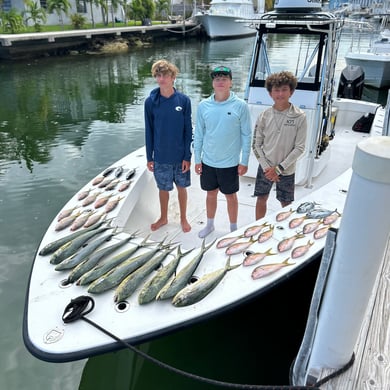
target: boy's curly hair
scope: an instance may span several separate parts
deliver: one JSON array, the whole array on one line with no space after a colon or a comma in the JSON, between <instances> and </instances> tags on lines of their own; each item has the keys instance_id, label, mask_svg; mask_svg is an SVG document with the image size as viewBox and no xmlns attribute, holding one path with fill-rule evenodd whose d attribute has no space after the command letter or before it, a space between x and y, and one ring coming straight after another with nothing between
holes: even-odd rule
<instances>
[{"instance_id":1,"label":"boy's curly hair","mask_svg":"<svg viewBox=\"0 0 390 390\"><path fill-rule=\"evenodd\" d=\"M281 71L281 72L270 74L265 81L265 86L268 92L271 92L273 87L280 87L284 85L289 85L291 91L295 90L297 86L297 79L294 75L294 74L288 71Z\"/></svg>"}]
</instances>

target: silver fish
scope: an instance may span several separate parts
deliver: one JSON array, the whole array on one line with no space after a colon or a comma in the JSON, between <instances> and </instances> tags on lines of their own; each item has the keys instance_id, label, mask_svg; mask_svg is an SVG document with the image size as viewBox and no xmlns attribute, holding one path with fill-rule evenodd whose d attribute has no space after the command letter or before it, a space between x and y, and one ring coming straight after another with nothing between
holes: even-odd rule
<instances>
[{"instance_id":1,"label":"silver fish","mask_svg":"<svg viewBox=\"0 0 390 390\"><path fill-rule=\"evenodd\" d=\"M326 235L328 231L331 226L332 225L327 225L314 231L313 235L314 239L318 239L322 238Z\"/></svg>"},{"instance_id":2,"label":"silver fish","mask_svg":"<svg viewBox=\"0 0 390 390\"><path fill-rule=\"evenodd\" d=\"M121 176L124 171L123 166L120 166L116 168L114 172L114 176L118 178Z\"/></svg>"},{"instance_id":3,"label":"silver fish","mask_svg":"<svg viewBox=\"0 0 390 390\"><path fill-rule=\"evenodd\" d=\"M216 247L220 249L223 248L227 247L237 241L238 239L243 238L243 235L239 235L241 236L227 237L222 239L217 242Z\"/></svg>"},{"instance_id":4,"label":"silver fish","mask_svg":"<svg viewBox=\"0 0 390 390\"><path fill-rule=\"evenodd\" d=\"M338 212L337 209L329 215L323 218L323 224L325 225L329 225L334 223L341 215L342 214Z\"/></svg>"},{"instance_id":5,"label":"silver fish","mask_svg":"<svg viewBox=\"0 0 390 390\"><path fill-rule=\"evenodd\" d=\"M256 264L262 260L267 256L272 255L276 255L276 253L272 253L272 248L271 248L264 252L261 252L251 253L246 256L243 262L243 266L250 266Z\"/></svg>"},{"instance_id":6,"label":"silver fish","mask_svg":"<svg viewBox=\"0 0 390 390\"><path fill-rule=\"evenodd\" d=\"M231 266L230 263L230 256L229 256L226 263L225 267L209 273L203 276L195 282L187 286L178 292L174 297L172 301L172 304L177 307L182 307L194 304L205 298L222 280L228 271L230 271L241 265L239 264Z\"/></svg>"},{"instance_id":7,"label":"silver fish","mask_svg":"<svg viewBox=\"0 0 390 390\"><path fill-rule=\"evenodd\" d=\"M92 226L82 231L76 232L66 236L58 239L45 245L39 252L39 255L44 256L46 255L54 252L66 243L84 234L89 231L99 228L104 222L105 221L101 221L100 223L95 226Z\"/></svg>"},{"instance_id":8,"label":"silver fish","mask_svg":"<svg viewBox=\"0 0 390 390\"><path fill-rule=\"evenodd\" d=\"M89 271L97 265L102 259L118 249L119 248L126 244L136 236L135 233L116 243L107 247L102 248L86 257L85 259L72 270L67 279L70 284L78 280L84 274Z\"/></svg>"},{"instance_id":9,"label":"silver fish","mask_svg":"<svg viewBox=\"0 0 390 390\"><path fill-rule=\"evenodd\" d=\"M56 265L55 270L60 271L70 269L76 266L82 262L92 253L104 243L108 241L112 238L115 233L111 233L105 236L99 237L85 244L73 255L65 259Z\"/></svg>"},{"instance_id":10,"label":"silver fish","mask_svg":"<svg viewBox=\"0 0 390 390\"><path fill-rule=\"evenodd\" d=\"M257 240L259 242L257 243L262 243L268 240L273 236L274 227L275 226L271 225L268 230L261 233L260 234Z\"/></svg>"},{"instance_id":11,"label":"silver fish","mask_svg":"<svg viewBox=\"0 0 390 390\"><path fill-rule=\"evenodd\" d=\"M284 252L291 249L294 244L295 240L301 238L305 237L305 235L300 233L297 233L297 234L291 237L284 239L278 243L277 248L279 252Z\"/></svg>"},{"instance_id":12,"label":"silver fish","mask_svg":"<svg viewBox=\"0 0 390 390\"><path fill-rule=\"evenodd\" d=\"M165 266L160 269L153 278L144 284L138 296L138 302L140 305L148 303L156 299L157 294L162 288L171 278L174 274L181 259L184 256L191 252L194 249L182 253L179 246L175 257Z\"/></svg>"},{"instance_id":13,"label":"silver fish","mask_svg":"<svg viewBox=\"0 0 390 390\"><path fill-rule=\"evenodd\" d=\"M262 265L259 266L254 269L251 275L252 279L258 279L267 276L276 272L286 266L294 265L296 263L288 263L289 259L289 258L288 258L281 263L268 264Z\"/></svg>"},{"instance_id":14,"label":"silver fish","mask_svg":"<svg viewBox=\"0 0 390 390\"><path fill-rule=\"evenodd\" d=\"M225 253L228 255L233 255L241 253L245 251L251 245L257 240L252 237L251 237L249 241L235 243L231 245L226 249Z\"/></svg>"},{"instance_id":15,"label":"silver fish","mask_svg":"<svg viewBox=\"0 0 390 390\"><path fill-rule=\"evenodd\" d=\"M289 211L283 211L277 214L276 217L276 221L279 222L283 221L290 217L292 213L293 213L296 211L291 208Z\"/></svg>"},{"instance_id":16,"label":"silver fish","mask_svg":"<svg viewBox=\"0 0 390 390\"><path fill-rule=\"evenodd\" d=\"M205 252L215 243L215 240L211 242L207 247L205 244L205 240L203 240L202 245L199 252L186 266L182 268L171 282L166 284L159 292L156 297L157 301L158 300L173 298L176 294L179 291L186 285L192 276L199 264L203 257Z\"/></svg>"},{"instance_id":17,"label":"silver fish","mask_svg":"<svg viewBox=\"0 0 390 390\"><path fill-rule=\"evenodd\" d=\"M320 220L314 222L310 222L304 225L302 230L304 234L308 234L315 231L319 226L322 222L322 219L318 219Z\"/></svg>"},{"instance_id":18,"label":"silver fish","mask_svg":"<svg viewBox=\"0 0 390 390\"><path fill-rule=\"evenodd\" d=\"M136 244L130 248L114 256L105 259L102 263L97 265L83 275L77 280L76 285L85 285L90 283L107 273L126 260L131 258L135 253L139 249L153 244L148 242L148 236L140 243Z\"/></svg>"},{"instance_id":19,"label":"silver fish","mask_svg":"<svg viewBox=\"0 0 390 390\"><path fill-rule=\"evenodd\" d=\"M105 177L111 174L116 168L115 166L111 166L113 167L109 167L104 170L102 174L103 177Z\"/></svg>"},{"instance_id":20,"label":"silver fish","mask_svg":"<svg viewBox=\"0 0 390 390\"><path fill-rule=\"evenodd\" d=\"M267 222L262 223L264 224L259 225L255 225L247 228L244 232L244 237L248 238L253 236L261 232L261 230L267 226L269 226Z\"/></svg>"},{"instance_id":21,"label":"silver fish","mask_svg":"<svg viewBox=\"0 0 390 390\"><path fill-rule=\"evenodd\" d=\"M118 286L115 291L114 300L116 302L120 302L131 296L135 291L141 284L150 274L153 271L157 268L168 255L172 252L174 248L166 248L157 253L149 260L144 264L136 270L127 276Z\"/></svg>"},{"instance_id":22,"label":"silver fish","mask_svg":"<svg viewBox=\"0 0 390 390\"><path fill-rule=\"evenodd\" d=\"M88 292L93 293L101 293L115 287L121 283L127 276L140 267L153 257L157 252L164 248L162 242L159 245L151 249L144 253L134 257L130 257L114 268L91 283L88 288Z\"/></svg>"},{"instance_id":23,"label":"silver fish","mask_svg":"<svg viewBox=\"0 0 390 390\"><path fill-rule=\"evenodd\" d=\"M83 233L68 241L56 250L52 255L50 259L50 263L55 265L60 263L60 262L76 253L78 249L82 247L87 241L91 239L96 235L105 231L113 228L109 226L104 226L99 228L81 232Z\"/></svg>"},{"instance_id":24,"label":"silver fish","mask_svg":"<svg viewBox=\"0 0 390 390\"><path fill-rule=\"evenodd\" d=\"M75 219L81 215L81 212L76 212L78 213L63 218L57 223L55 227L55 231L59 231L64 229L69 226L73 223Z\"/></svg>"},{"instance_id":25,"label":"silver fish","mask_svg":"<svg viewBox=\"0 0 390 390\"><path fill-rule=\"evenodd\" d=\"M306 213L307 218L312 219L317 219L324 218L329 215L332 214L333 211L331 210L319 208L315 208Z\"/></svg>"},{"instance_id":26,"label":"silver fish","mask_svg":"<svg viewBox=\"0 0 390 390\"><path fill-rule=\"evenodd\" d=\"M136 172L136 168L132 168L134 169L130 169L129 172L128 171L125 177L126 180L128 180L130 179L134 176Z\"/></svg>"},{"instance_id":27,"label":"silver fish","mask_svg":"<svg viewBox=\"0 0 390 390\"><path fill-rule=\"evenodd\" d=\"M302 256L307 253L310 248L314 243L309 240L307 244L294 248L291 254L291 257L294 259Z\"/></svg>"},{"instance_id":28,"label":"silver fish","mask_svg":"<svg viewBox=\"0 0 390 390\"><path fill-rule=\"evenodd\" d=\"M315 202L304 202L299 205L297 209L297 213L306 213L311 210L315 208L318 204Z\"/></svg>"}]
</instances>

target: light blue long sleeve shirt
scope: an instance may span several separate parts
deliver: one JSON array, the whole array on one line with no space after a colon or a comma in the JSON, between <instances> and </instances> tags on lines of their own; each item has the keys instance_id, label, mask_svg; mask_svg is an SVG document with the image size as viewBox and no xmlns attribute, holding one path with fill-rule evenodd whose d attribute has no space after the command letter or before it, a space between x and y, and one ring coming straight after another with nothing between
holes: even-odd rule
<instances>
[{"instance_id":1,"label":"light blue long sleeve shirt","mask_svg":"<svg viewBox=\"0 0 390 390\"><path fill-rule=\"evenodd\" d=\"M248 166L249 155L250 153L252 129L249 109L245 101L237 97L234 92L230 92L230 97L226 100L222 102L215 101L214 94L200 103L197 110L194 138L194 155L196 164L202 162L210 166L217 168L226 168L241 165Z\"/></svg>"}]
</instances>

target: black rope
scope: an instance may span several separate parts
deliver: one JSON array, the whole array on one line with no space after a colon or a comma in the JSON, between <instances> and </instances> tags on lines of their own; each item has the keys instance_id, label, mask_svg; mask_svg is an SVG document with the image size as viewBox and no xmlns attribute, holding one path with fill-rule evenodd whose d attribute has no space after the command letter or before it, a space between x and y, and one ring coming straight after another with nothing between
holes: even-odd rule
<instances>
[{"instance_id":1,"label":"black rope","mask_svg":"<svg viewBox=\"0 0 390 390\"><path fill-rule=\"evenodd\" d=\"M225 382L203 377L187 372L181 370L171 366L158 360L136 348L108 331L84 316L94 309L94 300L89 296L80 296L71 300L71 301L66 307L62 318L65 323L70 323L80 319L85 321L118 342L141 356L145 359L150 361L160 367L191 379L217 386L222 386L228 388L263 390L320 390L320 387L304 386L274 386L262 385L240 384Z\"/></svg>"},{"instance_id":2,"label":"black rope","mask_svg":"<svg viewBox=\"0 0 390 390\"><path fill-rule=\"evenodd\" d=\"M338 370L330 374L319 381L315 383L315 386L319 387L330 380L340 375L348 370L353 364L355 360L355 354L353 353L351 358L349 362L344 366Z\"/></svg>"}]
</instances>

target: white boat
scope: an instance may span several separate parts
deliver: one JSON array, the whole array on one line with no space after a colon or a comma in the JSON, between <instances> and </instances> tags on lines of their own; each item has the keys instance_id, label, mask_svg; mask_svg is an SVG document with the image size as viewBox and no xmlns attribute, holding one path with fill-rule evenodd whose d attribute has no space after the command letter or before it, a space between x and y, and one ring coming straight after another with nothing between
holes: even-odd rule
<instances>
[{"instance_id":1,"label":"white boat","mask_svg":"<svg viewBox=\"0 0 390 390\"><path fill-rule=\"evenodd\" d=\"M212 39L219 39L255 35L256 31L251 25L251 21L258 16L255 12L252 0L212 0L210 3L210 8L207 10L198 10L194 16L198 23L201 24L208 37Z\"/></svg>"},{"instance_id":2,"label":"white boat","mask_svg":"<svg viewBox=\"0 0 390 390\"><path fill-rule=\"evenodd\" d=\"M361 66L364 71L364 84L377 88L386 88L390 87L390 30L383 28L379 34L379 36L375 38L370 48L366 51L358 49L349 51L345 56L345 60L348 66L349 65Z\"/></svg>"},{"instance_id":3,"label":"white boat","mask_svg":"<svg viewBox=\"0 0 390 390\"><path fill-rule=\"evenodd\" d=\"M300 270L320 255L324 247L325 237L315 239L312 232L298 237L294 248L308 244L309 250L302 257L291 258L293 249L283 252L278 251L278 243L283 239L294 236L308 223L317 223L319 227L328 226L309 213L299 227L290 227L292 219L306 215L297 211L302 203L315 204L333 214L332 226L336 229L342 216L352 172L351 167L356 144L372 135L382 135L384 111L377 104L346 99L333 99L334 65L337 53L337 41L342 24L329 14L302 14L291 19L287 13L275 13L266 14L257 24L258 31L251 68L249 73L247 99L253 116L271 104L264 87L264 79L268 73L280 70L273 62L270 43L273 34L302 39L302 53L308 54L306 60L297 55L298 88L294 94L294 102L306 111L308 120L307 152L298 164L296 198L293 204L282 210L271 194L267 215L261 220L255 221L254 176L254 161L247 176L241 178L239 197L239 229L233 233L227 230L229 226L224 200L220 198L216 219L216 229L203 241L196 235L206 221L205 194L199 187L199 179L193 174L189 197L187 216L193 228L189 233L182 233L178 216L178 205L172 195L169 212L169 223L152 233L149 226L159 215L158 194L153 176L146 168L146 157L143 147L113 163L109 170L97 176L115 179L118 166L124 170L119 179L133 172L129 188L120 192L98 188L94 177L65 204L59 214L69 210L74 217L90 208L99 213L92 205L82 206L81 193L112 195L110 199L119 199L116 207L107 214L107 219L116 230L108 230L95 237L116 233L110 240L101 244L102 249L126 239L130 241L100 261L107 263L113 261L113 257L134 249L144 241L150 245L139 249L129 257L150 253L161 242L179 244L182 252L192 251L181 258L176 270L176 276L202 251L203 244L209 248L187 282L191 284L209 273L226 268L228 258L224 248L216 247L220 239L238 237L237 242L248 242L250 252L274 254L265 258L262 263L248 266L241 265L248 251L231 256L230 263L239 266L227 272L217 286L199 301L182 307L175 306L170 299L154 300L146 304L139 304L139 294L158 271L156 256L145 264L154 265L130 296L115 302L115 287L101 293L92 293L88 284L80 285L70 281L71 270L55 271L58 252L45 253L44 248L61 238L69 243L69 227L57 231L58 215L54 218L37 249L30 277L23 323L23 336L26 347L35 356L45 361L58 362L72 361L123 348L118 339L134 344L146 341L205 320L257 297ZM377 113L370 134L354 132L350 129L363 112ZM251 276L255 267L268 264L278 264L281 269L265 277L255 280ZM258 236L266 230L271 230L274 235L267 241L259 244ZM176 249L162 260L162 266L170 265L176 254ZM247 228L262 227L253 237L243 237ZM77 318L78 309L86 309L84 320L69 321ZM289 212L289 217L278 221L276 217L280 212ZM94 245L92 239L83 248ZM310 70L313 64L317 64L313 74ZM100 329L91 326L91 322L98 325ZM76 307L80 298L82 307ZM76 256L84 249L75 251Z\"/></svg>"}]
</instances>

